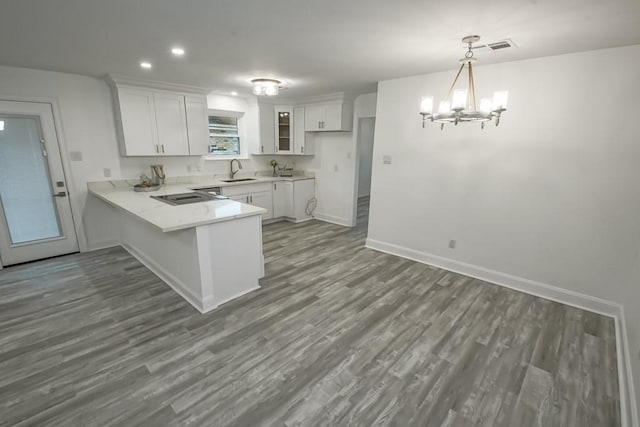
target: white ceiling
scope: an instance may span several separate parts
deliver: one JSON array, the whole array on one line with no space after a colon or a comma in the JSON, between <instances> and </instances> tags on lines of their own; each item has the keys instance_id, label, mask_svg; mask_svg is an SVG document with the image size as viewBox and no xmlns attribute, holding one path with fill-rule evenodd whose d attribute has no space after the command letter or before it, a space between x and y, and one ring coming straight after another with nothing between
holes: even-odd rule
<instances>
[{"instance_id":1,"label":"white ceiling","mask_svg":"<svg viewBox=\"0 0 640 427\"><path fill-rule=\"evenodd\" d=\"M248 78L267 76L285 78L291 87L281 93L288 97L322 94L345 90L363 91L375 88L375 81L454 68L463 52L460 38L468 34L480 34L484 43L511 37L518 49L478 53L481 63L498 62L640 43L640 0L507 0L492 1L364 0L4 0L0 12L0 64L77 73L101 77L109 73L206 87L216 91L250 93ZM183 45L187 52L183 59L174 59L168 51L172 45ZM138 64L144 58L155 65L151 71L142 71Z\"/></svg>"}]
</instances>

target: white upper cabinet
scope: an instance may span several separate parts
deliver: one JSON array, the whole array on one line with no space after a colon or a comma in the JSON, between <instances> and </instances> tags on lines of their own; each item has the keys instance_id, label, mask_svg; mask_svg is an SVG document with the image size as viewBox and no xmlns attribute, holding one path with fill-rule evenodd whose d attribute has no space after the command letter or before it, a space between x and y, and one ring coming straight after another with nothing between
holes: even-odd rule
<instances>
[{"instance_id":1,"label":"white upper cabinet","mask_svg":"<svg viewBox=\"0 0 640 427\"><path fill-rule=\"evenodd\" d=\"M116 115L120 120L119 132L123 150L123 154L127 156L146 156L158 154L158 138L153 94L151 91L127 88L118 88Z\"/></svg>"},{"instance_id":2,"label":"white upper cabinet","mask_svg":"<svg viewBox=\"0 0 640 427\"><path fill-rule=\"evenodd\" d=\"M259 121L259 150L258 154L275 154L275 132L274 107L271 105L261 105L258 107Z\"/></svg>"},{"instance_id":3,"label":"white upper cabinet","mask_svg":"<svg viewBox=\"0 0 640 427\"><path fill-rule=\"evenodd\" d=\"M190 95L185 97L185 102L187 126L187 131L190 155L205 155L209 154L208 110L206 98L202 96L194 96Z\"/></svg>"},{"instance_id":4,"label":"white upper cabinet","mask_svg":"<svg viewBox=\"0 0 640 427\"><path fill-rule=\"evenodd\" d=\"M208 154L208 130L206 100L205 95L196 95L128 86L117 85L114 92L117 123L122 155L127 156L183 156Z\"/></svg>"},{"instance_id":5,"label":"white upper cabinet","mask_svg":"<svg viewBox=\"0 0 640 427\"><path fill-rule=\"evenodd\" d=\"M322 123L322 130L327 131L333 131L350 130L352 126L345 127L343 130L343 104L331 104L324 107L324 119Z\"/></svg>"},{"instance_id":6,"label":"white upper cabinet","mask_svg":"<svg viewBox=\"0 0 640 427\"><path fill-rule=\"evenodd\" d=\"M332 104L310 105L305 107L305 131L309 132L332 131L350 131L352 124L351 109L347 104L341 103L330 103Z\"/></svg>"},{"instance_id":7,"label":"white upper cabinet","mask_svg":"<svg viewBox=\"0 0 640 427\"><path fill-rule=\"evenodd\" d=\"M178 95L163 93L154 93L154 97L158 135L158 143L160 147L160 154L165 155L189 155L189 143L187 133L185 98L183 95Z\"/></svg>"},{"instance_id":8,"label":"white upper cabinet","mask_svg":"<svg viewBox=\"0 0 640 427\"><path fill-rule=\"evenodd\" d=\"M293 108L289 107L274 107L275 129L275 149L277 154L295 154L294 145L294 134L293 129L294 125Z\"/></svg>"},{"instance_id":9,"label":"white upper cabinet","mask_svg":"<svg viewBox=\"0 0 640 427\"><path fill-rule=\"evenodd\" d=\"M313 138L313 134L308 133L305 131L306 107L296 107L293 111L294 137L293 139L294 143L294 150L296 155L310 155L314 154Z\"/></svg>"},{"instance_id":10,"label":"white upper cabinet","mask_svg":"<svg viewBox=\"0 0 640 427\"><path fill-rule=\"evenodd\" d=\"M305 106L305 131L320 131L323 118L323 108L320 106Z\"/></svg>"}]
</instances>

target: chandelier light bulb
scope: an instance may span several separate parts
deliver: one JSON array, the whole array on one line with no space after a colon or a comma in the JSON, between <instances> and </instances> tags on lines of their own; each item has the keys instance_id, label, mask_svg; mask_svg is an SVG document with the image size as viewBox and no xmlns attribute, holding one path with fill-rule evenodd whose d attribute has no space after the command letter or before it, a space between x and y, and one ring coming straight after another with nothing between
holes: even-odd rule
<instances>
[{"instance_id":1,"label":"chandelier light bulb","mask_svg":"<svg viewBox=\"0 0 640 427\"><path fill-rule=\"evenodd\" d=\"M505 110L507 106L508 96L508 91L504 90L500 91L496 91L494 94L492 106L492 110L496 111L499 110Z\"/></svg>"},{"instance_id":2,"label":"chandelier light bulb","mask_svg":"<svg viewBox=\"0 0 640 427\"><path fill-rule=\"evenodd\" d=\"M462 110L466 108L467 96L467 90L465 89L458 89L454 91L452 99L451 108L454 110Z\"/></svg>"},{"instance_id":3,"label":"chandelier light bulb","mask_svg":"<svg viewBox=\"0 0 640 427\"><path fill-rule=\"evenodd\" d=\"M423 114L432 114L433 110L433 97L431 96L423 96L421 102L420 109L420 113Z\"/></svg>"}]
</instances>

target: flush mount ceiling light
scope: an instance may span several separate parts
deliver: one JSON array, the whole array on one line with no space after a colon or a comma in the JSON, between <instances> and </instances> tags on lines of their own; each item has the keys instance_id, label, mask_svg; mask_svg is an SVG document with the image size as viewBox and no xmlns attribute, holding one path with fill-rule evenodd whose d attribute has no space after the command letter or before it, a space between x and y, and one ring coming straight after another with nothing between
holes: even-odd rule
<instances>
[{"instance_id":1,"label":"flush mount ceiling light","mask_svg":"<svg viewBox=\"0 0 640 427\"><path fill-rule=\"evenodd\" d=\"M141 63L140 61L140 67L144 69L150 69L152 68L152 64L151 63L146 61L142 61Z\"/></svg>"},{"instance_id":2,"label":"flush mount ceiling light","mask_svg":"<svg viewBox=\"0 0 640 427\"><path fill-rule=\"evenodd\" d=\"M448 92L447 99L439 102L438 112L433 113L433 96L423 96L420 108L423 128L427 119L440 124L442 130L447 122L456 125L461 122L468 123L480 123L483 129L485 123L495 118L496 127L499 123L501 115L506 110L508 95L507 90L495 91L493 99L485 98L481 99L479 108L477 108L472 63L476 61L473 51L473 43L479 42L480 36L473 35L462 38L462 42L468 45L464 58L460 59L461 65ZM468 83L466 89L455 89L456 84L465 67L468 67Z\"/></svg>"},{"instance_id":3,"label":"flush mount ceiling light","mask_svg":"<svg viewBox=\"0 0 640 427\"><path fill-rule=\"evenodd\" d=\"M258 96L274 96L278 95L281 81L273 79L264 78L252 79L251 82L253 85L253 93Z\"/></svg>"}]
</instances>

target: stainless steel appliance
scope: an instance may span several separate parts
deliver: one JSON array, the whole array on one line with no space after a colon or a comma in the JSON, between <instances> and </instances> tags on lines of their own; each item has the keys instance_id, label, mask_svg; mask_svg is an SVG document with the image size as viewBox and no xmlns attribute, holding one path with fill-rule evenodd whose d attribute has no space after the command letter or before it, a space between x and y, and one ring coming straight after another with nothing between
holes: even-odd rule
<instances>
[{"instance_id":1,"label":"stainless steel appliance","mask_svg":"<svg viewBox=\"0 0 640 427\"><path fill-rule=\"evenodd\" d=\"M181 193L158 196L149 196L152 198L166 203L174 206L194 203L205 202L213 200L216 198L215 196L204 192L189 192L187 193Z\"/></svg>"},{"instance_id":2,"label":"stainless steel appliance","mask_svg":"<svg viewBox=\"0 0 640 427\"><path fill-rule=\"evenodd\" d=\"M190 188L196 192L200 192L210 194L215 196L215 199L219 200L223 200L228 199L228 197L222 196L221 193L221 187L217 186L206 186L208 187L204 187Z\"/></svg>"}]
</instances>

